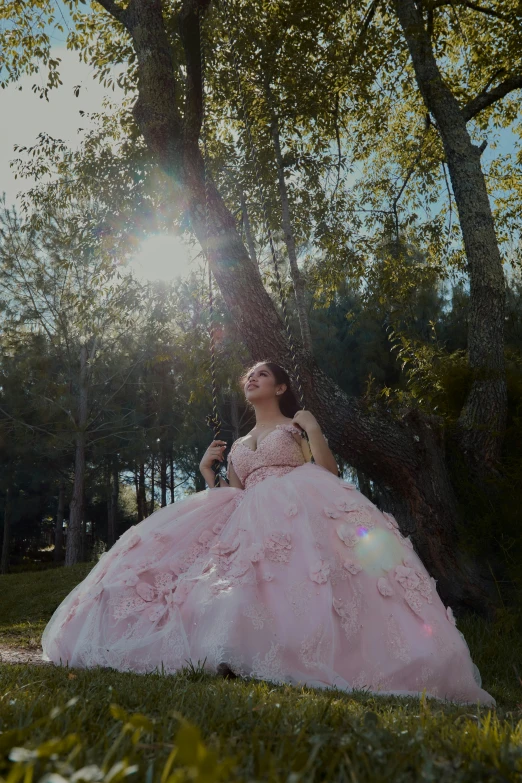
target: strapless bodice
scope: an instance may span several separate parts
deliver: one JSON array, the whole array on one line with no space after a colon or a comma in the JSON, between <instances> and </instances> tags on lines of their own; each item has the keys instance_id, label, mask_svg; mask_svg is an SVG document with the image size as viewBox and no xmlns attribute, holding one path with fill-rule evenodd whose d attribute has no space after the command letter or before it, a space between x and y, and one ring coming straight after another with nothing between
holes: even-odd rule
<instances>
[{"instance_id":1,"label":"strapless bodice","mask_svg":"<svg viewBox=\"0 0 522 783\"><path fill-rule=\"evenodd\" d=\"M263 438L255 451L254 451L237 439L232 445L228 459L233 465L235 470L245 489L250 489L264 479L270 476L282 476L306 462L299 443L294 438L292 433L301 434L301 429L291 424L279 424Z\"/></svg>"}]
</instances>

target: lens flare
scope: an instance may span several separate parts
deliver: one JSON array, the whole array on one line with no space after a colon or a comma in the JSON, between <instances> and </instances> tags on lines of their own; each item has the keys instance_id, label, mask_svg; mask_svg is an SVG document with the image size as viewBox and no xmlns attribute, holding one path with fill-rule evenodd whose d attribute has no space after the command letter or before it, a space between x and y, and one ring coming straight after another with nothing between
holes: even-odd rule
<instances>
[{"instance_id":1,"label":"lens flare","mask_svg":"<svg viewBox=\"0 0 522 783\"><path fill-rule=\"evenodd\" d=\"M384 572L394 568L401 563L404 556L404 552L396 536L390 531L375 527L371 530L361 525L357 530L358 540L354 548L357 559L365 571L371 575L382 576Z\"/></svg>"}]
</instances>

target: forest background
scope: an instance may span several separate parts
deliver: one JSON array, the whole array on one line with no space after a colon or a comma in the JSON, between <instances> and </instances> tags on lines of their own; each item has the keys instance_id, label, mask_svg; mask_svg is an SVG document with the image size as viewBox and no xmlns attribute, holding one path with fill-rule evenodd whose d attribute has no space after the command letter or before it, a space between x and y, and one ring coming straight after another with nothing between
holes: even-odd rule
<instances>
[{"instance_id":1,"label":"forest background","mask_svg":"<svg viewBox=\"0 0 522 783\"><path fill-rule=\"evenodd\" d=\"M22 188L17 207L3 205L0 241L0 439L3 573L93 559L125 529L167 503L204 488L197 466L213 434L204 421L211 408L208 337L210 322L206 265L171 281L144 283L128 266L146 236L167 233L192 244L194 254L208 258L218 285L214 304L220 415L228 444L254 424L236 380L248 362L273 358L293 372L294 363L283 326L267 231L271 232L281 267L307 407L317 416L343 471L352 474L365 494L395 515L438 583L440 593L457 608L481 609L506 601L517 604L522 571L521 490L522 314L520 95L522 84L521 12L516 2L313 2L162 2L58 2L4 3L0 36L3 87L35 74L35 92L44 102L60 89L60 58L51 44L57 34L115 95L89 116L89 130L68 141L35 131L34 144L17 147L12 164ZM81 86L69 97L81 103Z\"/></svg>"}]
</instances>

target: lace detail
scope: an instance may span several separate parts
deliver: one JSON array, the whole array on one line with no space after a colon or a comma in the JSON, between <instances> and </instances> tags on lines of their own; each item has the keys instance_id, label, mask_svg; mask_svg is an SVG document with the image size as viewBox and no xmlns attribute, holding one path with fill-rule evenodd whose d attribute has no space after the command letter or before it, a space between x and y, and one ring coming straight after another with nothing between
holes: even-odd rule
<instances>
[{"instance_id":1,"label":"lace detail","mask_svg":"<svg viewBox=\"0 0 522 783\"><path fill-rule=\"evenodd\" d=\"M312 590L309 582L302 580L291 585L285 590L285 594L296 617L300 617L306 614L312 595Z\"/></svg>"},{"instance_id":2,"label":"lace detail","mask_svg":"<svg viewBox=\"0 0 522 783\"><path fill-rule=\"evenodd\" d=\"M275 427L261 442L255 452L237 439L233 444L229 456L229 460L233 465L236 473L245 488L241 494L255 486L266 478L273 476L282 476L306 462L300 446L296 441L292 433L302 433L299 429L291 424L280 424ZM242 498L236 502L238 506ZM285 432L283 436L278 435Z\"/></svg>"},{"instance_id":3,"label":"lace detail","mask_svg":"<svg viewBox=\"0 0 522 783\"><path fill-rule=\"evenodd\" d=\"M170 564L170 568L176 576L178 576L186 572L202 554L206 552L207 547L199 542L196 542L173 558Z\"/></svg>"},{"instance_id":4,"label":"lace detail","mask_svg":"<svg viewBox=\"0 0 522 783\"><path fill-rule=\"evenodd\" d=\"M267 478L274 477L280 477L292 471L295 468L288 466L281 465L283 466L263 466L254 468L247 478L245 480L245 491L249 490Z\"/></svg>"},{"instance_id":5,"label":"lace detail","mask_svg":"<svg viewBox=\"0 0 522 783\"><path fill-rule=\"evenodd\" d=\"M243 611L243 615L250 619L255 630L260 630L264 628L265 623L269 624L273 622L273 616L267 604L255 603L247 606Z\"/></svg>"},{"instance_id":6,"label":"lace detail","mask_svg":"<svg viewBox=\"0 0 522 783\"><path fill-rule=\"evenodd\" d=\"M344 562L338 552L334 556L327 559L330 570L330 583L334 586L341 581L345 581L349 578L347 570L345 570Z\"/></svg>"},{"instance_id":7,"label":"lace detail","mask_svg":"<svg viewBox=\"0 0 522 783\"><path fill-rule=\"evenodd\" d=\"M215 668L222 662L226 662L230 664L228 651L226 645L227 641L230 637L230 628L233 621L214 623L212 629L205 642L205 655L209 664Z\"/></svg>"},{"instance_id":8,"label":"lace detail","mask_svg":"<svg viewBox=\"0 0 522 783\"><path fill-rule=\"evenodd\" d=\"M432 685L431 682L434 676L434 670L430 667L424 664L421 668L420 676L416 679L416 683L419 691L423 689L430 683L430 692L434 695L438 695L438 689L436 685Z\"/></svg>"},{"instance_id":9,"label":"lace detail","mask_svg":"<svg viewBox=\"0 0 522 783\"><path fill-rule=\"evenodd\" d=\"M389 581L384 577L382 577L377 580L377 587L381 595L385 597L389 597L394 595L394 591Z\"/></svg>"},{"instance_id":10,"label":"lace detail","mask_svg":"<svg viewBox=\"0 0 522 783\"><path fill-rule=\"evenodd\" d=\"M394 616L390 615L387 620L387 644L389 652L393 658L407 664L411 662L411 657L409 648L403 634L402 634L398 623Z\"/></svg>"},{"instance_id":11,"label":"lace detail","mask_svg":"<svg viewBox=\"0 0 522 783\"><path fill-rule=\"evenodd\" d=\"M309 574L311 580L319 584L322 584L327 582L330 575L330 567L327 561L320 559L313 564L310 568Z\"/></svg>"},{"instance_id":12,"label":"lace detail","mask_svg":"<svg viewBox=\"0 0 522 783\"><path fill-rule=\"evenodd\" d=\"M321 540L324 536L327 531L328 527L328 521L324 515L316 515L311 518L310 522L310 526L316 540Z\"/></svg>"},{"instance_id":13,"label":"lace detail","mask_svg":"<svg viewBox=\"0 0 522 783\"><path fill-rule=\"evenodd\" d=\"M186 637L183 631L181 622L178 615L176 618L171 617L171 625L168 632L163 639L160 648L160 655L167 671L174 671L183 666L186 661L189 657L189 649Z\"/></svg>"},{"instance_id":14,"label":"lace detail","mask_svg":"<svg viewBox=\"0 0 522 783\"><path fill-rule=\"evenodd\" d=\"M326 661L331 653L332 647L332 643L325 632L324 626L321 625L311 634L302 641L299 650L299 659L305 668L309 670L326 668Z\"/></svg>"},{"instance_id":15,"label":"lace detail","mask_svg":"<svg viewBox=\"0 0 522 783\"><path fill-rule=\"evenodd\" d=\"M357 575L362 569L362 566L350 559L345 559L343 562L343 568L347 571L353 575Z\"/></svg>"},{"instance_id":16,"label":"lace detail","mask_svg":"<svg viewBox=\"0 0 522 783\"><path fill-rule=\"evenodd\" d=\"M364 689L369 687L368 680L368 676L366 670L361 670L357 676L352 680L351 684L352 688L357 689Z\"/></svg>"},{"instance_id":17,"label":"lace detail","mask_svg":"<svg viewBox=\"0 0 522 783\"><path fill-rule=\"evenodd\" d=\"M120 620L130 616L135 613L144 610L148 603L138 596L134 591L130 592L125 591L121 593L113 598L109 599L108 604L113 607L113 616L115 620Z\"/></svg>"},{"instance_id":18,"label":"lace detail","mask_svg":"<svg viewBox=\"0 0 522 783\"><path fill-rule=\"evenodd\" d=\"M344 601L338 598L333 597L333 607L338 616L341 618L341 625L345 633L346 638L349 642L355 637L362 626L360 622L360 612L362 604L362 588L355 583L351 583L354 585L353 590L353 597Z\"/></svg>"},{"instance_id":19,"label":"lace detail","mask_svg":"<svg viewBox=\"0 0 522 783\"><path fill-rule=\"evenodd\" d=\"M358 543L359 538L356 531L352 525L347 522L343 522L337 526L337 534L340 539L347 547L352 548Z\"/></svg>"},{"instance_id":20,"label":"lace detail","mask_svg":"<svg viewBox=\"0 0 522 783\"><path fill-rule=\"evenodd\" d=\"M371 682L371 689L377 692L386 690L390 690L392 681L390 676L386 676L382 671L377 671L373 676Z\"/></svg>"},{"instance_id":21,"label":"lace detail","mask_svg":"<svg viewBox=\"0 0 522 783\"><path fill-rule=\"evenodd\" d=\"M282 659L280 653L282 649L282 645L276 642L272 642L270 649L261 660L259 652L253 658L252 676L262 679L279 682L284 682L284 676Z\"/></svg>"},{"instance_id":22,"label":"lace detail","mask_svg":"<svg viewBox=\"0 0 522 783\"><path fill-rule=\"evenodd\" d=\"M265 547L265 554L268 559L274 562L288 563L290 559L290 550L292 549L291 536L289 534L275 532L266 538L264 543Z\"/></svg>"},{"instance_id":23,"label":"lace detail","mask_svg":"<svg viewBox=\"0 0 522 783\"><path fill-rule=\"evenodd\" d=\"M415 614L421 616L423 608L423 598L427 603L432 603L432 592L431 581L428 575L420 571L415 570L411 565L412 561L410 558L405 558L402 563L408 563L408 565L400 565L395 568L395 579L404 588L404 598L406 602Z\"/></svg>"}]
</instances>

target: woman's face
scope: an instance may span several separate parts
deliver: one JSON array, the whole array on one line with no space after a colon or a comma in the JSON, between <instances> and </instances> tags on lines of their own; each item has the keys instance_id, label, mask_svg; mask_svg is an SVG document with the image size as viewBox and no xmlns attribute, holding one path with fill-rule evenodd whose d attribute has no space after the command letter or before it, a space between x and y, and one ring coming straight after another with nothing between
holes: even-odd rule
<instances>
[{"instance_id":1,"label":"woman's face","mask_svg":"<svg viewBox=\"0 0 522 783\"><path fill-rule=\"evenodd\" d=\"M246 399L251 402L267 399L275 396L280 397L286 388L286 384L276 384L276 380L274 374L266 365L262 364L257 366L249 372L244 387L244 391Z\"/></svg>"}]
</instances>

